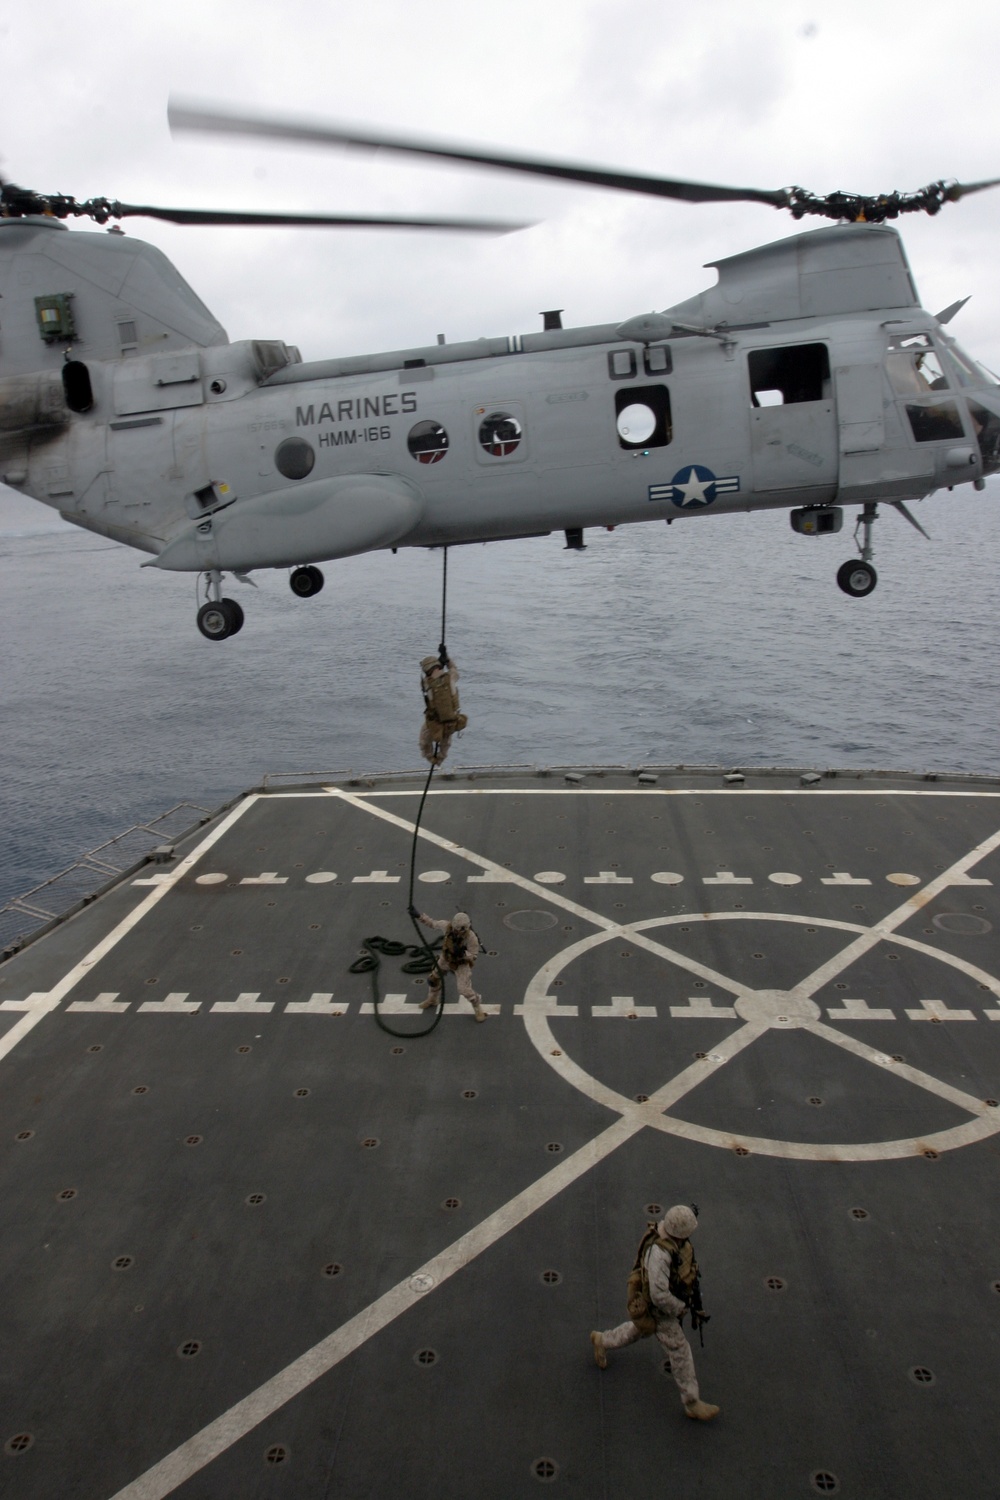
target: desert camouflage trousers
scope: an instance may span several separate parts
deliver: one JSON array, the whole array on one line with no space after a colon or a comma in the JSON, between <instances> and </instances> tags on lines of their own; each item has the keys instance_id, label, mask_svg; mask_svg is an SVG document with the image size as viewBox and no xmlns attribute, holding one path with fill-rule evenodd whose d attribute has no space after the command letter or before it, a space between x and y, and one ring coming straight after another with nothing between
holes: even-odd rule
<instances>
[{"instance_id":1,"label":"desert camouflage trousers","mask_svg":"<svg viewBox=\"0 0 1000 1500\"><path fill-rule=\"evenodd\" d=\"M691 1348L677 1318L658 1318L656 1336L668 1357L672 1375L680 1392L683 1403L687 1405L699 1399L699 1390ZM621 1348L638 1340L643 1337L633 1321L629 1320L601 1335L605 1348L609 1350Z\"/></svg>"}]
</instances>

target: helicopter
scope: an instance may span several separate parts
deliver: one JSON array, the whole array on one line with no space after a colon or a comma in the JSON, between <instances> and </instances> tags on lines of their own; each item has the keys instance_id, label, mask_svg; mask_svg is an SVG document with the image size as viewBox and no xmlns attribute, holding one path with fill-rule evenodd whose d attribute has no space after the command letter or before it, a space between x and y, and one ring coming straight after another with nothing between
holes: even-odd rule
<instances>
[{"instance_id":1,"label":"helicopter","mask_svg":"<svg viewBox=\"0 0 1000 1500\"><path fill-rule=\"evenodd\" d=\"M241 604L222 593L226 573L245 583L256 569L287 568L293 594L314 597L325 584L319 563L381 549L437 547L564 533L566 547L581 552L587 528L784 508L796 533L813 537L842 531L845 507L857 507L854 555L836 572L840 590L858 599L876 588L872 530L883 502L927 535L906 503L1000 471L1000 385L946 330L967 297L933 316L921 308L900 236L889 222L906 213L939 209L1000 182L934 183L916 193L873 196L732 187L649 176L328 125L171 103L171 128L277 141L398 152L694 203L747 201L836 222L709 263L717 284L676 306L601 325L563 328L561 310L546 311L538 331L311 362L277 339L230 342L223 328L158 248L124 235L117 220L141 216L183 224L373 226L504 234L529 226L493 220L364 217L176 209L46 194L0 183L0 479L82 527L150 554L144 566L202 575L205 596L196 625L212 641L236 635L245 621ZM90 218L106 232L66 232L70 218Z\"/></svg>"}]
</instances>

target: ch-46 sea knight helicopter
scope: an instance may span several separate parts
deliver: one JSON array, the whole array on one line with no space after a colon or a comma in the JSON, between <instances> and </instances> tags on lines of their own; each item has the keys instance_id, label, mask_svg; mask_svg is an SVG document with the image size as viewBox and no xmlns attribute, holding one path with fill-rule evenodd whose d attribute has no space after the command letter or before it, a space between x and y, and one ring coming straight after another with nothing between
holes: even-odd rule
<instances>
[{"instance_id":1,"label":"ch-46 sea knight helicopter","mask_svg":"<svg viewBox=\"0 0 1000 1500\"><path fill-rule=\"evenodd\" d=\"M303 364L297 350L276 341L229 342L226 333L161 252L120 233L66 233L63 219L148 217L186 224L381 225L487 231L524 227L492 222L178 210L41 195L4 183L0 194L0 477L77 524L152 554L147 566L204 574L206 597L197 621L204 636L224 640L244 624L241 606L222 595L223 575L289 567L292 592L307 598L324 586L318 562L385 548L436 546L565 532L567 546L581 548L586 527L788 507L793 528L804 536L840 532L844 505L859 506L855 556L836 577L845 593L860 598L875 589L871 533L881 500L922 530L905 503L1000 470L1000 387L944 329L962 301L933 316L921 309L900 238L885 222L911 211L931 212L1000 181L932 184L919 192L875 197L715 186L190 106L171 105L172 127L291 142L376 148L691 202L752 201L841 222L714 262L718 284L676 307L605 325L563 329L558 312L545 313L543 331Z\"/></svg>"}]
</instances>

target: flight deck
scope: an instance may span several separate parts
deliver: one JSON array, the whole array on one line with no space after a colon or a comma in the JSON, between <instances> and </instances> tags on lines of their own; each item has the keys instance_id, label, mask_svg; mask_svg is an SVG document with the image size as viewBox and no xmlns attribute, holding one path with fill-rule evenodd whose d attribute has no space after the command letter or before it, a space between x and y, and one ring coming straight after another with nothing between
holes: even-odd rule
<instances>
[{"instance_id":1,"label":"flight deck","mask_svg":"<svg viewBox=\"0 0 1000 1500\"><path fill-rule=\"evenodd\" d=\"M428 795L416 857L415 903L436 918L467 910L484 949L473 976L489 1018L480 1026L448 978L442 1021L428 1037L390 1036L376 1024L369 975L348 972L367 936L415 941L406 912L412 830L424 779L418 774L269 782L0 965L3 1177L0 1492L14 1500L363 1500L405 1496L510 1500L540 1491L603 1500L668 1489L672 1499L792 1500L818 1494L873 1500L996 1500L1000 1490L997 1396L1000 1355L1000 782L985 778L648 768L488 769L439 773ZM703 1398L722 1407L711 1425L688 1421L654 1338L594 1363L588 1333L623 1321L627 1275L646 1222L677 1202L700 1210L695 1243L710 1322L693 1348ZM382 1018L399 1033L427 1026L426 979L382 958Z\"/></svg>"}]
</instances>

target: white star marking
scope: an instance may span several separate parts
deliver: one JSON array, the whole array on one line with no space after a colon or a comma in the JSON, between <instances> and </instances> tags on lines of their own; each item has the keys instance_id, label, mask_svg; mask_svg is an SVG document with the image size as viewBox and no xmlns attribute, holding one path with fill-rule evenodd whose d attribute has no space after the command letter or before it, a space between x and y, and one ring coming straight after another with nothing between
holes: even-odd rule
<instances>
[{"instance_id":1,"label":"white star marking","mask_svg":"<svg viewBox=\"0 0 1000 1500\"><path fill-rule=\"evenodd\" d=\"M682 506L701 503L707 503L706 491L715 480L702 481L697 478L695 469L691 467L686 483L674 486L685 497L680 502Z\"/></svg>"}]
</instances>

